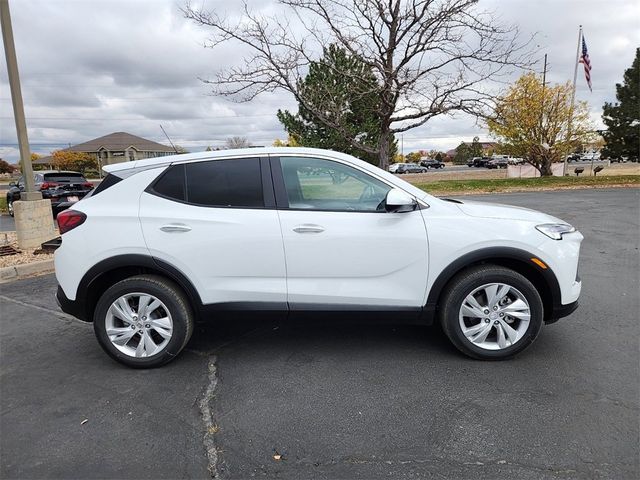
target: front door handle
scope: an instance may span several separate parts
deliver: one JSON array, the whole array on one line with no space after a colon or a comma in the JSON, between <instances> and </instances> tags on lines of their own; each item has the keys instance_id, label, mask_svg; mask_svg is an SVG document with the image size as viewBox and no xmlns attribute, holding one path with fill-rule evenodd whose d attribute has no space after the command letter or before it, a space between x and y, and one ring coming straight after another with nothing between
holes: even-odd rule
<instances>
[{"instance_id":1,"label":"front door handle","mask_svg":"<svg viewBox=\"0 0 640 480\"><path fill-rule=\"evenodd\" d=\"M192 231L190 226L182 224L169 224L161 227L160 226L160 230L169 233L180 233Z\"/></svg>"},{"instance_id":2,"label":"front door handle","mask_svg":"<svg viewBox=\"0 0 640 480\"><path fill-rule=\"evenodd\" d=\"M324 228L321 226L313 224L303 224L296 226L293 230L294 232L299 233L320 233L324 232Z\"/></svg>"}]
</instances>

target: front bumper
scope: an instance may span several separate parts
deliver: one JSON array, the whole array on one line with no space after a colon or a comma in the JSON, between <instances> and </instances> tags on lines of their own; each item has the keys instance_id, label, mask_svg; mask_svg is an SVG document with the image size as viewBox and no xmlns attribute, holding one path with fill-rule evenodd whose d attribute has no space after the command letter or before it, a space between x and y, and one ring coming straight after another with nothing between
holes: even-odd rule
<instances>
[{"instance_id":1,"label":"front bumper","mask_svg":"<svg viewBox=\"0 0 640 480\"><path fill-rule=\"evenodd\" d=\"M571 314L578 308L579 304L578 300L573 302L565 305L554 305L551 315L545 320L545 324L551 324L557 322L558 320Z\"/></svg>"}]
</instances>

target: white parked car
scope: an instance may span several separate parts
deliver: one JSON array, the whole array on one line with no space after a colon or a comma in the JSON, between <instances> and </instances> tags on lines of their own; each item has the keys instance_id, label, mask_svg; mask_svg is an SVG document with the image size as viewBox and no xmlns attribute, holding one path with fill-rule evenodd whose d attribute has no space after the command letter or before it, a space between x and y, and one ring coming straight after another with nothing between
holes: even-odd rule
<instances>
[{"instance_id":1,"label":"white parked car","mask_svg":"<svg viewBox=\"0 0 640 480\"><path fill-rule=\"evenodd\" d=\"M577 266L582 235L560 219L524 208L436 198L389 173L348 155L322 150L298 148L263 148L190 154L127 162L103 167L109 174L92 194L57 216L63 241L55 256L58 301L64 311L93 324L99 343L110 356L131 367L151 367L164 364L179 354L190 338L195 320L213 321L225 311L288 312L293 315L313 311L329 315L361 313L429 324L439 320L452 343L468 356L481 359L508 358L520 352L533 342L542 326L574 311L581 289Z\"/></svg>"}]
</instances>

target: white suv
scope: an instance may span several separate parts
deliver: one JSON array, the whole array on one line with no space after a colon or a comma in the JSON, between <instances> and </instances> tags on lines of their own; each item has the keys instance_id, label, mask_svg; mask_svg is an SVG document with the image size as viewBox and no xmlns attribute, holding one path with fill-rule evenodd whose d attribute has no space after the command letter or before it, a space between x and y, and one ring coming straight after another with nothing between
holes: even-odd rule
<instances>
[{"instance_id":1,"label":"white suv","mask_svg":"<svg viewBox=\"0 0 640 480\"><path fill-rule=\"evenodd\" d=\"M64 311L92 323L100 345L113 358L131 367L154 367L172 360L189 341L195 320L214 320L227 311L245 311L298 314L309 312L363 314L430 324L437 320L455 346L469 356L482 359L509 358L526 348L536 337L543 323L550 323L575 311L581 288L577 270L582 235L571 226L552 216L523 208L435 198L391 174L343 153L303 148L262 148L191 154L121 163L104 167L109 174L91 195L57 216L63 241L55 256L59 303Z\"/></svg>"}]
</instances>

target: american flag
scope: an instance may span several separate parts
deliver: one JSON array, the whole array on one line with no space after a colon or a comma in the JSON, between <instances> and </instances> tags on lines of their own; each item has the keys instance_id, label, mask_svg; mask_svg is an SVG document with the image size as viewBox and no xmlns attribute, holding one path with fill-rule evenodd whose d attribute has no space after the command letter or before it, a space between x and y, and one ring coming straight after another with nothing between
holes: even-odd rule
<instances>
[{"instance_id":1,"label":"american flag","mask_svg":"<svg viewBox=\"0 0 640 480\"><path fill-rule=\"evenodd\" d=\"M591 64L584 35L583 34L582 41L582 53L580 57L579 62L583 64L584 68L585 78L589 87L590 91L592 91L591 74L590 76L591 68Z\"/></svg>"}]
</instances>

